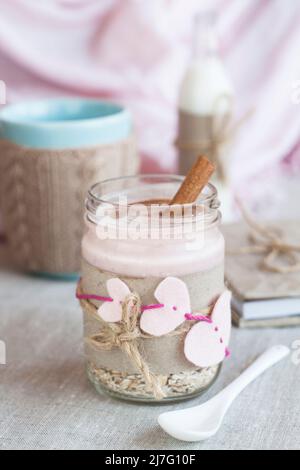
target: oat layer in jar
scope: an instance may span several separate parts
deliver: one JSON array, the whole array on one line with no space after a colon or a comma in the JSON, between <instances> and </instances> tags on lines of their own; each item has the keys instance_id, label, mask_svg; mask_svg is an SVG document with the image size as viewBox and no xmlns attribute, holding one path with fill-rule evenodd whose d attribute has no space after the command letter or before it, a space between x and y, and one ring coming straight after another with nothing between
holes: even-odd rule
<instances>
[{"instance_id":1,"label":"oat layer in jar","mask_svg":"<svg viewBox=\"0 0 300 470\"><path fill-rule=\"evenodd\" d=\"M134 401L159 402L185 399L200 394L212 385L218 374L223 360L227 357L231 325L230 304L230 294L224 287L224 240L219 227L220 215L216 189L209 184L194 205L170 206L168 204L184 179L178 176L147 175L110 180L94 185L89 192L86 204L86 232L82 242L82 277L78 285L77 294L83 310L86 366L89 378L99 392L105 391L114 396Z\"/></svg>"}]
</instances>

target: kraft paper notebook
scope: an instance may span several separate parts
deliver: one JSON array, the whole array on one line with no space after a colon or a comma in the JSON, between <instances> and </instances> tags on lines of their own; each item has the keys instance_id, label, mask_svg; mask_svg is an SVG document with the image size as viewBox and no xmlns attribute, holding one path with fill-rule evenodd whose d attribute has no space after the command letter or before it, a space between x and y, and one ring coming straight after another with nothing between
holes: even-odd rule
<instances>
[{"instance_id":1,"label":"kraft paper notebook","mask_svg":"<svg viewBox=\"0 0 300 470\"><path fill-rule=\"evenodd\" d=\"M265 254L240 253L241 249L252 245L249 239L249 226L243 223L222 226L226 242L226 281L233 294L233 322L239 326L244 327L287 326L300 325L300 272L283 273L271 272L261 267ZM270 224L280 230L285 241L300 247L300 220ZM277 262L287 264L288 260L283 256L279 256ZM300 258L300 251L296 256Z\"/></svg>"}]
</instances>

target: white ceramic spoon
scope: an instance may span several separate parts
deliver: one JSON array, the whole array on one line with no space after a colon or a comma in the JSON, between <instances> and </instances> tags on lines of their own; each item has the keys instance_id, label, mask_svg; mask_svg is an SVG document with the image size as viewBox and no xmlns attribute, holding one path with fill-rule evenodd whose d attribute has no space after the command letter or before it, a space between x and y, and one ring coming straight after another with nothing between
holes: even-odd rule
<instances>
[{"instance_id":1,"label":"white ceramic spoon","mask_svg":"<svg viewBox=\"0 0 300 470\"><path fill-rule=\"evenodd\" d=\"M269 349L264 353L247 369L233 382L216 396L207 402L195 407L163 413L158 418L158 422L165 431L173 437L179 440L191 442L206 440L217 433L229 408L235 399L244 389L248 385L264 372L284 358L289 355L290 351L288 347L282 345L278 345Z\"/></svg>"}]
</instances>

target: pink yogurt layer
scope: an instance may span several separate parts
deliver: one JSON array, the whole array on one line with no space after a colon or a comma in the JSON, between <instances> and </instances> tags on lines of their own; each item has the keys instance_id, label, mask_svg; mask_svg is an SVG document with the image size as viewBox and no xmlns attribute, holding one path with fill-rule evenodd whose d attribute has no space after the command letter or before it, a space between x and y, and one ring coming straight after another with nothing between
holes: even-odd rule
<instances>
[{"instance_id":1,"label":"pink yogurt layer","mask_svg":"<svg viewBox=\"0 0 300 470\"><path fill-rule=\"evenodd\" d=\"M191 243L185 239L175 240L154 240L150 239L142 240L102 240L97 237L96 227L88 223L88 230L83 238L82 245L82 257L91 265L102 270L132 277L155 277L178 276L207 271L212 269L218 266L224 262L224 239L218 227L212 227L204 231L203 239L200 245L192 247Z\"/></svg>"}]
</instances>

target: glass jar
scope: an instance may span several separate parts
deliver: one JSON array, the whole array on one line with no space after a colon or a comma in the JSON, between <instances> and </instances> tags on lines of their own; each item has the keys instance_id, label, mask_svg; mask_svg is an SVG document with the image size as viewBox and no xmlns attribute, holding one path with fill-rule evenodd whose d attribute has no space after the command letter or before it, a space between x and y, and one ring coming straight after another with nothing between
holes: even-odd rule
<instances>
[{"instance_id":1,"label":"glass jar","mask_svg":"<svg viewBox=\"0 0 300 470\"><path fill-rule=\"evenodd\" d=\"M108 180L95 185L90 189L86 203L86 231L82 243L82 274L77 294L83 308L86 363L88 376L99 392L104 391L114 396L134 401L161 402L190 398L201 393L213 384L220 370L220 363L201 368L188 360L184 350L185 337L195 322L187 319L188 312L184 312L184 318L181 322L173 319L180 314L174 304L173 318L162 297L168 295L181 302L180 290L188 291L191 312L206 315L210 312L211 306L224 291L224 239L219 228L220 220L219 204L215 187L209 184L194 205L169 206L168 203L181 185L183 176L145 175Z\"/></svg>"}]
</instances>

